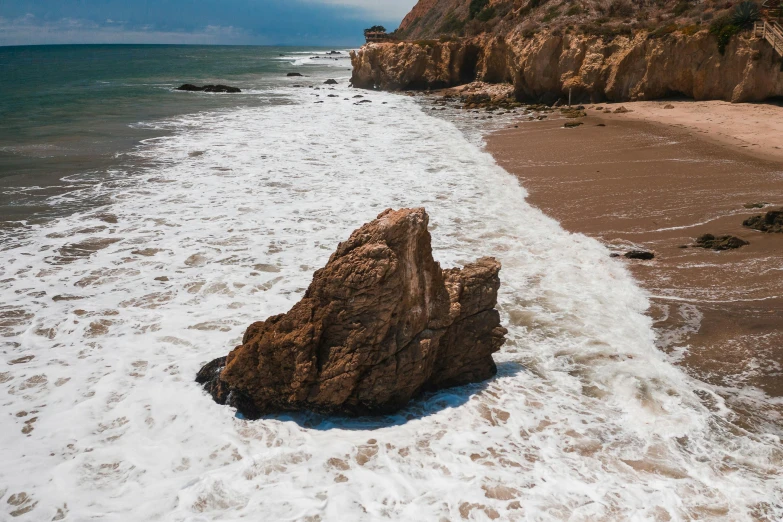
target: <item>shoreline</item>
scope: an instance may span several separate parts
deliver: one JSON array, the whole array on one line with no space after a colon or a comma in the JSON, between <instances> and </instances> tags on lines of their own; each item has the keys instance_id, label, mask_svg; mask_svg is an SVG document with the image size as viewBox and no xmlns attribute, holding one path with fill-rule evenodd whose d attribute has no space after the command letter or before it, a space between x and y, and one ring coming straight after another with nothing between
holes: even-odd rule
<instances>
[{"instance_id":1,"label":"shoreline","mask_svg":"<svg viewBox=\"0 0 783 522\"><path fill-rule=\"evenodd\" d=\"M516 176L528 194L528 202L559 221L566 230L596 238L617 254L638 248L656 253L653 261L616 260L625 264L650 297L650 310L658 338L658 346L695 377L716 387L748 424L780 432L783 410L751 397L760 389L766 397L783 398L783 277L783 235L765 234L741 226L744 219L783 206L783 149L779 149L770 136L762 136L746 145L744 132L752 125L771 128L779 126L772 116L783 111L776 106L736 105L720 102L670 102L676 109L662 109L669 101L588 105L581 127L563 129L564 119L551 119L496 131L486 136L486 149L506 171ZM751 242L741 249L719 252L693 247L696 238L705 233L734 235ZM739 138L731 136L739 117L754 118L742 125ZM764 209L747 209L744 205L759 202L770 203ZM622 106L633 112L604 114Z\"/></svg>"}]
</instances>

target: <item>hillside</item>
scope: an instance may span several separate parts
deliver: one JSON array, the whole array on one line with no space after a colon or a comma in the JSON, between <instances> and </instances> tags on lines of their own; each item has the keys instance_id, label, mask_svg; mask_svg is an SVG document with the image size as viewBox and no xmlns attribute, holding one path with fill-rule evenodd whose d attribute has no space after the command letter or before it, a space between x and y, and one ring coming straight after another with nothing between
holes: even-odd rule
<instances>
[{"instance_id":1,"label":"hillside","mask_svg":"<svg viewBox=\"0 0 783 522\"><path fill-rule=\"evenodd\" d=\"M640 31L663 34L679 31L689 34L694 34L733 14L734 2L707 0L700 2L685 0L634 1L628 0L421 0L402 21L397 33L400 38L411 40L445 37L470 37L486 33L498 35L507 35L515 32L529 36L542 32L558 32L609 36L616 35L631 35Z\"/></svg>"}]
</instances>

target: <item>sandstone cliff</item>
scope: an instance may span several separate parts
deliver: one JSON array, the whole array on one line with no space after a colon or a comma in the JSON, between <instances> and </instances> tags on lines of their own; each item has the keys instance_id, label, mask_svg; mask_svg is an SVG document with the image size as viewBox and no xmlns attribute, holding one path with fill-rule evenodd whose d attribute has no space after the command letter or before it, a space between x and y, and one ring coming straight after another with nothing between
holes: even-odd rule
<instances>
[{"instance_id":1,"label":"sandstone cliff","mask_svg":"<svg viewBox=\"0 0 783 522\"><path fill-rule=\"evenodd\" d=\"M347 241L340 244L324 268L316 272L304 298L287 313L250 325L241 344L227 356L207 364L196 377L218 403L234 406L249 419L280 411L303 410L350 415L393 412L424 391L485 380L497 372L492 356L503 344L506 330L501 326L496 304L499 281L500 262L486 257L461 269L442 270L432 256L425 209L405 209L397 211L388 210L353 233Z\"/></svg>"},{"instance_id":2,"label":"sandstone cliff","mask_svg":"<svg viewBox=\"0 0 783 522\"><path fill-rule=\"evenodd\" d=\"M749 32L732 37L723 55L719 53L715 37L703 30L693 35L673 33L654 38L644 31L632 36L604 37L543 31L529 38L516 31L506 35L486 34L449 41L404 42L367 45L352 54L353 86L392 90L441 88L478 80L490 83L512 82L518 100L550 103L567 96L570 88L576 102L645 100L677 95L701 100L718 99L735 102L753 102L783 95L783 78L781 60L764 40L753 38Z\"/></svg>"}]
</instances>

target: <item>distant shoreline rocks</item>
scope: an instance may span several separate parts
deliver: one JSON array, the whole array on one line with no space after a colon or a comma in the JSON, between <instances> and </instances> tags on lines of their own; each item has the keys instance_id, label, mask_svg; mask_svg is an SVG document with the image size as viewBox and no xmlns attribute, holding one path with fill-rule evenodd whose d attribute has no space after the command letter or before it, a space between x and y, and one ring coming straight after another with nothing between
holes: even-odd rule
<instances>
[{"instance_id":1,"label":"distant shoreline rocks","mask_svg":"<svg viewBox=\"0 0 783 522\"><path fill-rule=\"evenodd\" d=\"M639 250L633 250L625 253L624 257L628 259L645 260L650 260L654 259L655 255L651 252Z\"/></svg>"},{"instance_id":2,"label":"distant shoreline rocks","mask_svg":"<svg viewBox=\"0 0 783 522\"><path fill-rule=\"evenodd\" d=\"M717 236L710 234L705 234L696 239L696 247L718 251L742 248L750 243L738 237L729 235Z\"/></svg>"},{"instance_id":3,"label":"distant shoreline rocks","mask_svg":"<svg viewBox=\"0 0 783 522\"><path fill-rule=\"evenodd\" d=\"M243 92L239 88L220 84L214 85L197 86L192 84L184 84L174 89L179 91L196 92L219 93L239 93Z\"/></svg>"},{"instance_id":4,"label":"distant shoreline rocks","mask_svg":"<svg viewBox=\"0 0 783 522\"><path fill-rule=\"evenodd\" d=\"M747 219L743 222L743 226L767 233L783 233L783 209L769 211L764 215L758 215Z\"/></svg>"}]
</instances>

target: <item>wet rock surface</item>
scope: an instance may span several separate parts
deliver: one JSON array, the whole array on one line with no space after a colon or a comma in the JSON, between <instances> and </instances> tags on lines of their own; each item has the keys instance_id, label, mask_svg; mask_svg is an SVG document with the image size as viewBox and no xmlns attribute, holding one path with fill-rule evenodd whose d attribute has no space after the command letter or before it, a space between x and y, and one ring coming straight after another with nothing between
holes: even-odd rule
<instances>
[{"instance_id":1,"label":"wet rock surface","mask_svg":"<svg viewBox=\"0 0 783 522\"><path fill-rule=\"evenodd\" d=\"M242 344L225 357L214 360L202 368L196 379L218 403L232 406L249 419L271 413L300 410L351 415L382 414L397 411L422 392L486 380L497 372L492 356L504 344L506 332L495 309L501 264L493 258L483 258L460 269L442 270L432 256L428 217L424 209L388 210L354 232L348 240L339 245L324 268L316 272L304 298L288 312L249 326Z\"/></svg>"},{"instance_id":2,"label":"wet rock surface","mask_svg":"<svg viewBox=\"0 0 783 522\"><path fill-rule=\"evenodd\" d=\"M715 236L711 234L705 234L697 238L695 246L697 247L714 250L725 250L736 249L749 244L748 242L740 238L728 235L719 236Z\"/></svg>"},{"instance_id":3,"label":"wet rock surface","mask_svg":"<svg viewBox=\"0 0 783 522\"><path fill-rule=\"evenodd\" d=\"M743 226L764 232L775 233L783 233L783 209L770 211L763 215L758 215L745 220Z\"/></svg>"},{"instance_id":4,"label":"wet rock surface","mask_svg":"<svg viewBox=\"0 0 783 522\"><path fill-rule=\"evenodd\" d=\"M628 259L647 260L651 260L655 257L654 253L646 251L638 250L634 250L628 252L623 255Z\"/></svg>"}]
</instances>

